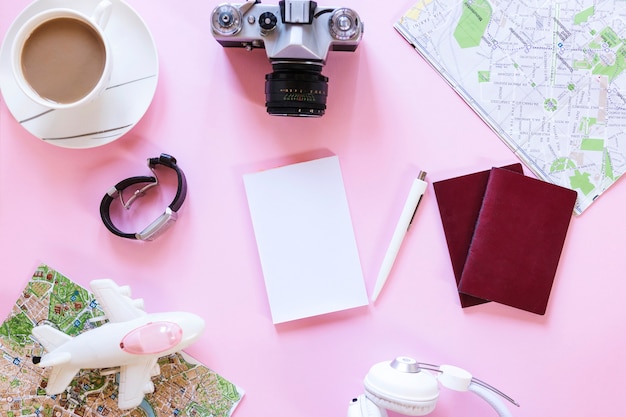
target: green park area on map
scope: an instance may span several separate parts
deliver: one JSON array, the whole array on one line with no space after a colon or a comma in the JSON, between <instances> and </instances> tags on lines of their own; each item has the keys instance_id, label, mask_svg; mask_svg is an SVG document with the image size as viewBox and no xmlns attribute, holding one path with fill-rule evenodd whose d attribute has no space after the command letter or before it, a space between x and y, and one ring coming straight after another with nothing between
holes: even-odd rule
<instances>
[{"instance_id":1,"label":"green park area on map","mask_svg":"<svg viewBox=\"0 0 626 417\"><path fill-rule=\"evenodd\" d=\"M626 7L619 0L610 0L599 3L590 1L533 3L521 2L490 2L486 0L470 0L451 2L440 0L422 0L417 2L400 18L395 27L509 147L540 179L578 191L576 211L581 213L626 172L626 77L626 42L621 25L626 19Z\"/></svg>"},{"instance_id":2,"label":"green park area on map","mask_svg":"<svg viewBox=\"0 0 626 417\"><path fill-rule=\"evenodd\" d=\"M35 272L7 318L0 327L0 345L3 359L0 363L0 411L3 417L14 417L30 415L46 417L104 416L111 417L126 415L137 417L191 416L196 417L229 417L243 396L243 390L183 353L163 357L159 359L160 375L153 378L155 392L147 395L141 406L129 411L118 410L116 398L118 386L116 375L103 375L97 370L81 370L63 394L48 397L45 393L48 370L37 367L32 362L32 357L43 355L43 349L31 336L32 327L42 323L52 324L72 337L101 324L94 324L90 319L104 315L90 292L46 265L41 265Z\"/></svg>"}]
</instances>

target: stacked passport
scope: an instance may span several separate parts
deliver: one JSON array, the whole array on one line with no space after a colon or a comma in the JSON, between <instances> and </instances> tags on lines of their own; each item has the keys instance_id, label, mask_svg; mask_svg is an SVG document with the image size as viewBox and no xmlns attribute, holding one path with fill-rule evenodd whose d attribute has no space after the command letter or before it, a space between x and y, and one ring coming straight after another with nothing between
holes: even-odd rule
<instances>
[{"instance_id":1,"label":"stacked passport","mask_svg":"<svg viewBox=\"0 0 626 417\"><path fill-rule=\"evenodd\" d=\"M529 177L524 176L521 164L514 164L509 166L478 172L433 183L462 307L467 307L491 301L497 302L538 314L544 315L577 196L575 191Z\"/></svg>"}]
</instances>

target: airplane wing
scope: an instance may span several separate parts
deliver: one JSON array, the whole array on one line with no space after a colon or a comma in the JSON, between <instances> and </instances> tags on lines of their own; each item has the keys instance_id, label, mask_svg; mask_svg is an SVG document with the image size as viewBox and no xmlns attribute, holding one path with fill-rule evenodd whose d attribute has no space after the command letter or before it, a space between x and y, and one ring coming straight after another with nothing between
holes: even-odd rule
<instances>
[{"instance_id":1,"label":"airplane wing","mask_svg":"<svg viewBox=\"0 0 626 417\"><path fill-rule=\"evenodd\" d=\"M139 406L143 400L145 394L150 393L154 391L154 386L151 380L151 376L154 372L155 365L158 367L157 358L149 358L145 359L139 359L133 364L120 367L118 407L123 410L133 408Z\"/></svg>"},{"instance_id":2,"label":"airplane wing","mask_svg":"<svg viewBox=\"0 0 626 417\"><path fill-rule=\"evenodd\" d=\"M119 322L128 321L146 315L146 313L143 308L143 301L140 299L132 299L130 296L130 288L127 286L118 286L113 280L107 279L95 280L90 282L90 286L98 302L102 308L107 318L110 322Z\"/></svg>"}]
</instances>

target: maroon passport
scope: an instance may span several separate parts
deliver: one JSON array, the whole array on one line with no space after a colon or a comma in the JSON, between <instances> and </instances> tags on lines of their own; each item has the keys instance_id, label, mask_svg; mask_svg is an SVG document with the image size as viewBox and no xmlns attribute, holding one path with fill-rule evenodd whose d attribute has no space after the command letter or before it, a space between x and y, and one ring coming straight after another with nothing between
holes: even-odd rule
<instances>
[{"instance_id":1,"label":"maroon passport","mask_svg":"<svg viewBox=\"0 0 626 417\"><path fill-rule=\"evenodd\" d=\"M435 193L453 270L457 286L460 282L463 269L467 256L489 178L490 170L483 171L439 181L432 183ZM459 293L460 302L462 307L467 307L489 302L487 300L463 293ZM522 164L516 163L502 168L523 174Z\"/></svg>"},{"instance_id":2,"label":"maroon passport","mask_svg":"<svg viewBox=\"0 0 626 417\"><path fill-rule=\"evenodd\" d=\"M549 297L577 197L575 191L503 169L492 168L468 254L461 276L459 291L479 298L494 301L541 315L545 314Z\"/></svg>"}]
</instances>

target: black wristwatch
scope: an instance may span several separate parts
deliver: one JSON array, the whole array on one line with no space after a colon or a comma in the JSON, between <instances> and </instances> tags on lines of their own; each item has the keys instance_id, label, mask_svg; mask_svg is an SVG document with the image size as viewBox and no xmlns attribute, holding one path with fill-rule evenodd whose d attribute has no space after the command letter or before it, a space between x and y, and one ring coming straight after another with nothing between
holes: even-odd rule
<instances>
[{"instance_id":1,"label":"black wristwatch","mask_svg":"<svg viewBox=\"0 0 626 417\"><path fill-rule=\"evenodd\" d=\"M162 154L158 157L148 159L148 165L154 174L153 176L137 176L128 178L121 181L107 191L102 200L100 206L100 214L103 222L109 231L118 236L129 239L148 241L154 240L174 224L177 218L179 210L184 202L187 192L187 185L185 176L183 172L179 167L176 160L173 156L166 154ZM173 169L177 173L178 182L176 195L171 203L165 210L166 211L139 233L127 233L120 230L113 224L110 214L110 207L112 202L119 197L121 204L128 209L136 198L143 196L147 190L160 184L159 183L154 169L160 165ZM141 188L137 189L127 201L124 201L123 192L126 188L137 184L146 184Z\"/></svg>"}]
</instances>

